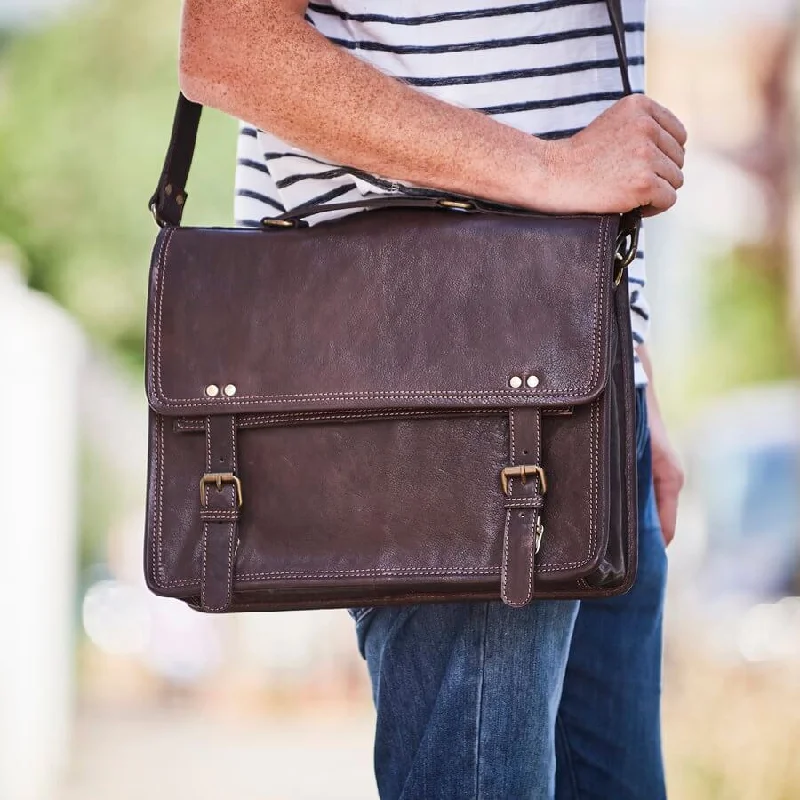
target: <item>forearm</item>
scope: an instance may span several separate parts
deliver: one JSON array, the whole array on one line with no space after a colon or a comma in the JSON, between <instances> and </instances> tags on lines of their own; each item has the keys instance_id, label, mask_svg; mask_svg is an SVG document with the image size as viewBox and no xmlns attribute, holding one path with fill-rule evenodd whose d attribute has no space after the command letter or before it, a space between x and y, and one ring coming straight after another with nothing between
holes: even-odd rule
<instances>
[{"instance_id":1,"label":"forearm","mask_svg":"<svg viewBox=\"0 0 800 800\"><path fill-rule=\"evenodd\" d=\"M534 198L543 196L547 177L547 143L475 111L447 104L397 81L329 42L304 20L300 7L289 10L279 2L187 0L184 8L181 51L181 88L190 98L232 114L334 163L346 164L371 173L420 185L521 205L535 205ZM202 22L213 13L214 26Z\"/></svg>"},{"instance_id":2,"label":"forearm","mask_svg":"<svg viewBox=\"0 0 800 800\"><path fill-rule=\"evenodd\" d=\"M670 112L644 96L630 96L613 105L579 133L563 141L546 142L474 110L455 106L425 94L387 75L328 41L303 19L307 0L185 0L182 25L180 78L182 91L191 99L229 113L323 158L391 179L553 213L622 213L641 206L646 214L659 213L674 204L677 190L682 185L685 129Z\"/></svg>"}]
</instances>

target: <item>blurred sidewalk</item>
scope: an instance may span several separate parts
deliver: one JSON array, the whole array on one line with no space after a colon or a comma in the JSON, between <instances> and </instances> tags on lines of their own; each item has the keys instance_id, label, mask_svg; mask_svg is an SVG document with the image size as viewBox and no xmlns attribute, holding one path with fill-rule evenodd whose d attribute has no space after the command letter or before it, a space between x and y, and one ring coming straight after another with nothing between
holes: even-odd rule
<instances>
[{"instance_id":1,"label":"blurred sidewalk","mask_svg":"<svg viewBox=\"0 0 800 800\"><path fill-rule=\"evenodd\" d=\"M120 711L87 708L80 714L75 735L73 766L56 800L226 800L376 800L372 770L372 720L370 710L333 711L324 716L282 714L243 719L190 708L168 708Z\"/></svg>"}]
</instances>

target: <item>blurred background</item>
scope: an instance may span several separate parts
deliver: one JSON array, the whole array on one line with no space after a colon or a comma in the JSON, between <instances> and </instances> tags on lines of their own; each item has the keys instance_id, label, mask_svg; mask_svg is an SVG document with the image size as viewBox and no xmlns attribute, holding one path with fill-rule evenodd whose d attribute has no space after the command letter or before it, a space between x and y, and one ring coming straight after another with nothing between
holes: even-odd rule
<instances>
[{"instance_id":1,"label":"blurred background","mask_svg":"<svg viewBox=\"0 0 800 800\"><path fill-rule=\"evenodd\" d=\"M0 800L158 800L375 798L371 772L372 707L365 673L345 611L209 618L147 593L141 576L146 420L142 367L146 275L155 228L144 206L160 170L175 98L178 0L0 0L0 364L6 387L0 400L4 503L0 550ZM650 0L649 92L679 114L691 132L685 184L678 207L647 227L656 378L689 474L677 539L672 548L664 704L670 795L675 800L797 800L800 796L800 181L797 170L800 55L798 9L791 0ZM202 126L187 215L190 224L230 223L236 123L211 111Z\"/></svg>"}]
</instances>

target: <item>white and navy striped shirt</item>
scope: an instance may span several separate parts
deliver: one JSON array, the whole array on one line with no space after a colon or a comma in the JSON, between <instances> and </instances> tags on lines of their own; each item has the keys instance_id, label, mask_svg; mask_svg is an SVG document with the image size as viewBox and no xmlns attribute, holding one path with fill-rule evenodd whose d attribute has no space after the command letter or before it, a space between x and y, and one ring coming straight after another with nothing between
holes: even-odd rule
<instances>
[{"instance_id":1,"label":"white and navy striped shirt","mask_svg":"<svg viewBox=\"0 0 800 800\"><path fill-rule=\"evenodd\" d=\"M504 123L543 138L565 138L579 131L622 96L620 77L606 4L597 0L545 0L526 3L510 0L353 0L322 0L308 4L307 21L329 39L378 69L444 101L482 111ZM257 227L264 216L274 216L309 202L342 202L382 193L431 193L403 182L375 176L318 159L264 131L242 124L238 144L235 215L238 225ZM645 0L623 0L632 88L638 92L644 88L644 26ZM650 314L643 291L645 280L643 252L639 252L629 271L631 316L635 343L642 343L646 336ZM637 360L636 384L646 383L644 372Z\"/></svg>"}]
</instances>

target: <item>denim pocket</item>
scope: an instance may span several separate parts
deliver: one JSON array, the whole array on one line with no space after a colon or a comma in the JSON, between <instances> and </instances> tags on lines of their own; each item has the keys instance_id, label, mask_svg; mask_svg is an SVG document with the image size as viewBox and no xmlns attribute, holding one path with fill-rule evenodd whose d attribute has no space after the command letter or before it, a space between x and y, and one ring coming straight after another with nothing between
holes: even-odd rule
<instances>
[{"instance_id":1,"label":"denim pocket","mask_svg":"<svg viewBox=\"0 0 800 800\"><path fill-rule=\"evenodd\" d=\"M371 612L375 610L375 607L356 607L354 608L348 608L347 611L353 619L356 625L360 624Z\"/></svg>"}]
</instances>

